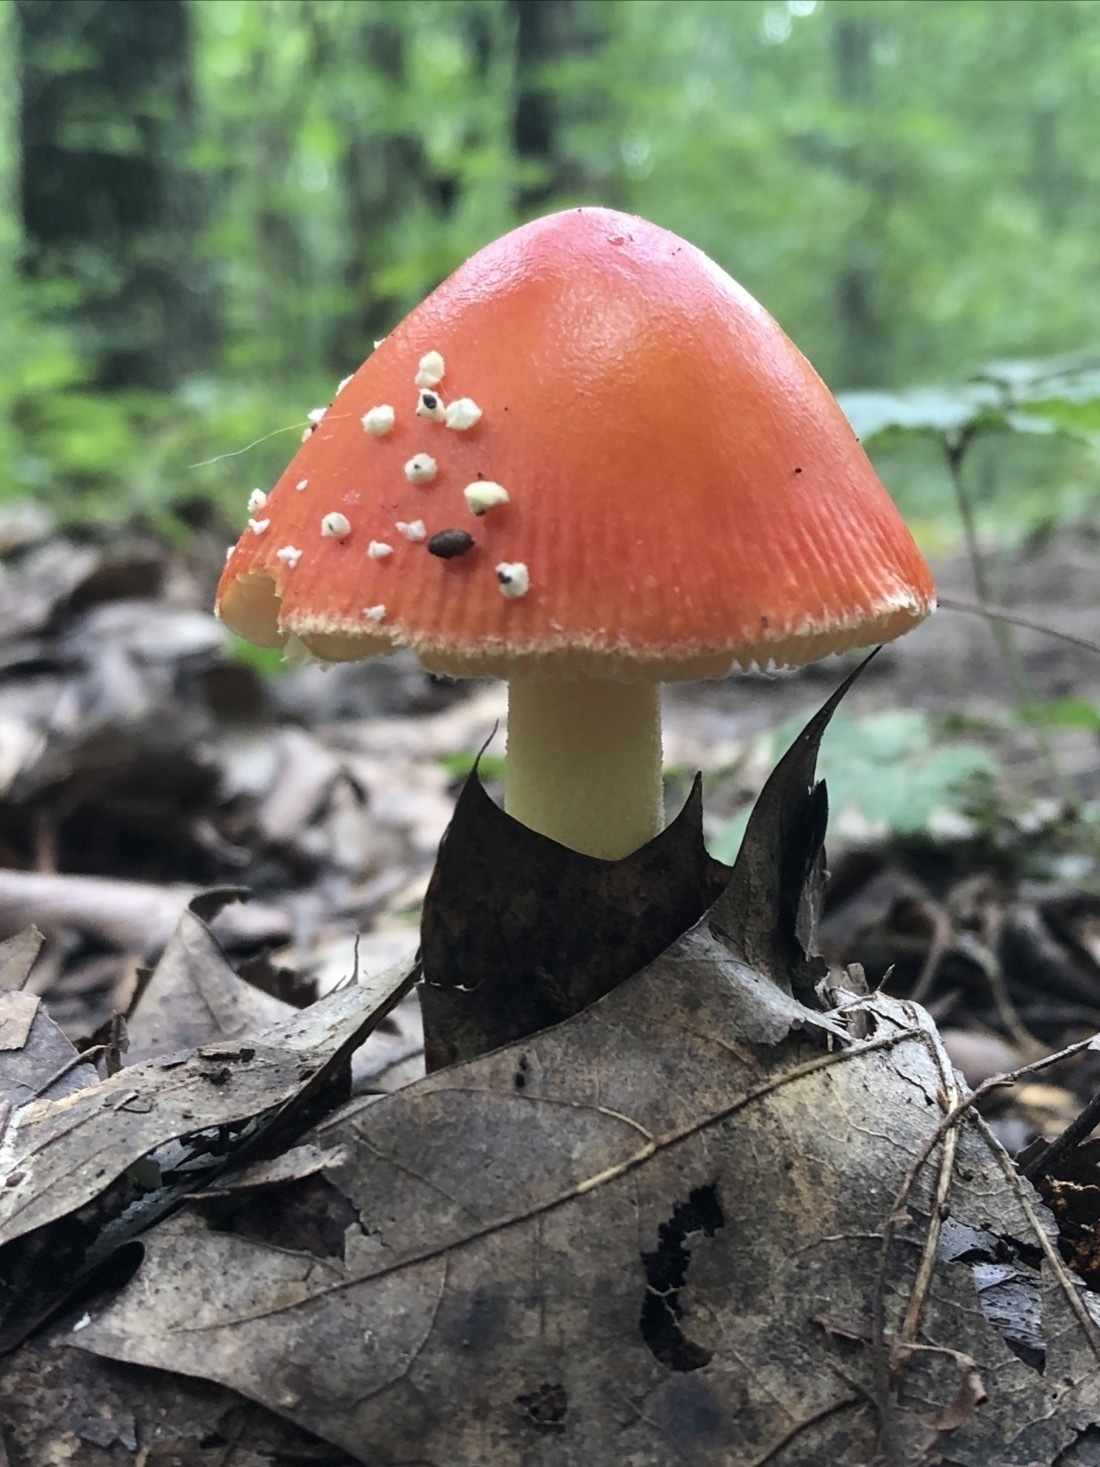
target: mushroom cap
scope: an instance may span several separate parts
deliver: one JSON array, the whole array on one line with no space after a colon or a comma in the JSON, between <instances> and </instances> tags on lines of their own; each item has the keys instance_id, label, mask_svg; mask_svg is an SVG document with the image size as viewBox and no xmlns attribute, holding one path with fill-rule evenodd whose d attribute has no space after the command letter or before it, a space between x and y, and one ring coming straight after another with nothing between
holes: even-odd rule
<instances>
[{"instance_id":1,"label":"mushroom cap","mask_svg":"<svg viewBox=\"0 0 1100 1467\"><path fill-rule=\"evenodd\" d=\"M734 666L796 666L835 651L887 641L909 629L934 609L934 588L922 557L834 399L812 367L764 309L701 251L653 223L600 207L545 216L510 233L474 255L403 321L341 388L232 552L218 588L218 612L231 629L262 646L282 646L292 636L322 660L354 660L408 645L429 670L460 676L592 676L634 681L723 676ZM431 352L443 357L442 402L470 399L482 416L461 431L418 413L420 360ZM475 543L464 553L441 559L425 546L447 529L467 530ZM475 515L463 490L480 482L503 486L507 497ZM438 469L429 482L411 482L405 467L416 455L429 455ZM383 404L394 408L393 427L379 436L360 421Z\"/></svg>"}]
</instances>

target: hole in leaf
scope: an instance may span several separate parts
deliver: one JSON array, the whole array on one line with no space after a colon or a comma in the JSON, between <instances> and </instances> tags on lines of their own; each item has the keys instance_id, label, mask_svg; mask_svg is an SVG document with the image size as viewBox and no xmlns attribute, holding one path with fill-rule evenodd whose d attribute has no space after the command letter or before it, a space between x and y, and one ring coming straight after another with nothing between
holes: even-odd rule
<instances>
[{"instance_id":1,"label":"hole in leaf","mask_svg":"<svg viewBox=\"0 0 1100 1467\"><path fill-rule=\"evenodd\" d=\"M568 1405L567 1393L564 1384L543 1382L536 1390L516 1396L516 1403L526 1414L530 1422L540 1430L559 1430L564 1428Z\"/></svg>"},{"instance_id":2,"label":"hole in leaf","mask_svg":"<svg viewBox=\"0 0 1100 1467\"><path fill-rule=\"evenodd\" d=\"M700 1233L709 1238L725 1224L716 1186L708 1185L691 1190L687 1202L677 1203L668 1222L659 1225L657 1250L641 1256L648 1286L641 1313L640 1326L643 1338L656 1359L674 1371L693 1371L710 1362L712 1352L688 1339L680 1327L683 1311L678 1294L686 1285L690 1254L687 1240L693 1234Z\"/></svg>"}]
</instances>

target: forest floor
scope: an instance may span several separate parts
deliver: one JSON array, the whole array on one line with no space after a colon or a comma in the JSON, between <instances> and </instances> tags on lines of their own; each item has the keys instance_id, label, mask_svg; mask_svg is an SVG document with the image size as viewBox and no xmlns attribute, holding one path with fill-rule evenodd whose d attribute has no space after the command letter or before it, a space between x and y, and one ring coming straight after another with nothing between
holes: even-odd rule
<instances>
[{"instance_id":1,"label":"forest floor","mask_svg":"<svg viewBox=\"0 0 1100 1467\"><path fill-rule=\"evenodd\" d=\"M488 740L490 792L506 709L501 685L438 683L405 658L326 669L300 666L268 680L227 654L227 637L209 612L220 549L199 536L182 552L142 536L58 535L36 520L9 515L0 532L0 939L33 921L48 939L30 982L72 1039L84 1038L129 1004L192 894L210 885L248 888L253 900L224 908L213 929L233 960L278 994L326 992L356 969L370 973L415 950L420 904L463 770ZM1085 714L1049 731L1049 749L1014 714L1022 695L989 624L977 617L946 611L880 654L847 700L856 717L898 709L944 718L993 757L998 771L984 822L948 810L939 822L899 842L840 810L828 843L834 877L820 936L830 964L863 963L873 984L889 969L894 992L919 991L946 1031L955 1060L975 1082L1100 1027L1100 891L1094 823L1068 813L1066 794L1084 805L1100 796L1100 736ZM673 771L703 770L711 836L755 798L776 755L766 732L816 710L854 660L836 658L794 676L737 678L667 690L666 761ZM1064 529L999 561L991 578L995 603L1086 639L1100 640L1100 536ZM1032 630L1014 630L1028 699L1100 701L1100 656ZM1015 1101L1002 1121L1011 1144L1066 1121L1092 1089L1096 1069L1089 1059ZM357 1068L360 1086L388 1089L417 1075L422 1064L416 1004L406 1001ZM944 597L972 598L971 569L961 554L935 566ZM687 780L673 773L669 801L681 798Z\"/></svg>"},{"instance_id":2,"label":"forest floor","mask_svg":"<svg viewBox=\"0 0 1100 1467\"><path fill-rule=\"evenodd\" d=\"M677 1389L701 1361L671 1308L653 1317L646 1301L688 1264L727 1223L717 1199L743 1190L765 1235L727 1230L774 1297L777 1260L790 1269L792 1319L804 1333L808 1298L827 1298L843 1339L854 1344L868 1287L848 1252L807 1285L808 1248L787 1252L794 1225L743 1169L782 1133L799 1183L767 1161L803 1237L849 1247L850 1224L893 1202L873 1257L909 1269L918 1252L885 1244L906 1219L919 1171L892 1116L917 1117L926 1148L971 1121L938 1044L976 1088L976 1104L1058 1219L1062 1256L1097 1290L1095 1143L1076 1144L1097 1118L1100 1022L1100 657L1082 646L1019 630L1017 671L982 618L944 611L869 663L821 746L832 794L828 885L816 937L839 990L881 986L887 994L809 1017L831 1040L789 1072L811 1089L723 1141L733 1109L713 1056L764 1069L751 1096L775 1096L773 1024L804 1054L769 968L815 983L796 946L818 896L806 768L786 764L734 881L706 859L689 819L636 858L606 867L537 843L468 788L435 884L424 897L463 778L481 749L485 787L497 794L506 700L500 685L439 683L406 658L261 676L209 611L224 544L199 532L176 550L144 534L57 532L37 515L8 515L0 529L0 1100L10 1161L0 1361L0 1461L36 1467L63 1441L90 1467L117 1441L151 1461L228 1460L350 1462L389 1430L401 1460L426 1428L355 1373L377 1368L401 1390L431 1340L440 1357L424 1379L455 1382L438 1422L455 1422L495 1370L509 1431L560 1430L569 1397L555 1374L516 1395L518 1339L500 1332L501 1364L486 1366L481 1282L464 1294L459 1253L491 1277L560 1256L565 1300L618 1253L616 1186L630 1199L622 1298L641 1299L637 1239L648 1288L631 1325ZM708 842L723 855L786 744L859 662L850 656L787 677L750 676L668 690L666 745L670 810L702 770ZM1021 1396L1000 1382L1009 1343L1033 1387L1043 1349L1038 1270L1011 1251L1024 1246L1077 1298L1060 1258L983 1221L1014 1214L1020 1183L1004 1168L950 1164L950 1215L976 1268L999 1271L990 1315L998 1395L974 1427L995 1436ZM1100 536L1065 530L1001 562L990 592L1016 614L1097 641ZM562 1182L593 1119L628 1136L630 1161ZM429 1043L435 1056L477 1055L462 1081L447 1069L389 1098L425 1072L414 964L423 906ZM944 597L968 597L970 573L962 556L935 567ZM393 1295L395 1241L430 1271ZM714 1181L675 1202L690 1144ZM671 1111L654 1134L629 1116L648 1089ZM875 1026L889 1025L854 1050L830 1046L843 1021ZM947 1290L972 1325L974 1284L951 1262ZM515 1033L467 1046L470 1009ZM1017 716L1021 702L1062 712L1040 735ZM986 774L967 794L943 775L978 758ZM543 1197L574 1212L546 1247ZM739 1293L736 1315L712 1338L751 1342ZM619 969L570 1008L571 984ZM1059 1334L1062 1368L1090 1382L1093 1356L1069 1364ZM669 946L711 900L716 919ZM609 1325L568 1335L607 1350ZM1051 1414L1046 1394L1019 1407L1027 1421ZM919 1056L920 1071L895 1070L904 1042ZM894 1000L919 997L939 1026ZM765 1351L774 1360L777 1321L768 1316ZM802 1405L782 1410L784 1441ZM969 1335L961 1366L978 1378Z\"/></svg>"}]
</instances>

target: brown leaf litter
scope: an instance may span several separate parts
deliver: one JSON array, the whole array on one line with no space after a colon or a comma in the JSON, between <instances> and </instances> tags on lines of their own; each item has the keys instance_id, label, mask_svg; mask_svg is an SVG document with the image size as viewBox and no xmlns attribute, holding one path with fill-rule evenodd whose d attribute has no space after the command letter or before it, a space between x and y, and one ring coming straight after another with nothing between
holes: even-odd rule
<instances>
[{"instance_id":1,"label":"brown leaf litter","mask_svg":"<svg viewBox=\"0 0 1100 1467\"><path fill-rule=\"evenodd\" d=\"M845 854L820 927L839 1008L823 1013L813 947L823 810L795 797L781 861L772 835L753 844L725 896L662 954L661 928L586 991L576 985L586 962L535 983L559 1027L532 1035L485 1031L470 1044L512 1043L381 1099L346 1097L357 994L339 1040L322 1009L285 1012L310 998L284 967L346 979L408 942L451 802L440 756L481 746L502 706L494 690L461 700L406 663L298 670L269 684L226 656L226 637L207 613L209 572L157 547L42 538L39 530L5 548L0 574L0 938L38 917L48 942L0 949L1 1074L19 1102L42 1090L1 1143L23 1206L22 1158L29 1158L36 1222L4 1246L10 1339L98 1279L104 1259L134 1269L121 1243L141 1235L146 1260L115 1306L80 1308L15 1352L0 1371L0 1419L14 1467L37 1467L46 1438L27 1438L30 1419L80 1467L119 1449L142 1460L269 1459L409 1461L408 1442L445 1463L596 1462L610 1440L617 1460L786 1462L913 1461L1074 1463L1096 1413L1093 1303L1065 1271L1047 1219L958 1091L947 1051L905 1000L855 996L858 963L902 992L915 983L945 1024L970 1040L975 1079L1097 1028L1100 915L1086 892L986 863L987 853L863 848ZM881 656L858 698L953 708L1004 704L981 628L941 619ZM676 691L670 699L670 757L715 771L751 722L813 695L804 682L752 683L756 709L734 719L718 706L734 685ZM1062 1067L1029 1119L992 1117L1014 1146L1057 1126L1100 1079L1090 1059ZM1094 1169L1082 1147L1047 1187L1077 1261L1088 1264ZM374 1059L353 1061L370 1089L408 1079L420 1038L407 1002L380 1023ZM1100 676L1023 637L1038 692L1089 691ZM117 1020L107 1041L122 1071L103 1082L46 1011L81 1044L116 1011L129 1011L131 1052ZM197 891L242 884L261 899L203 920L184 912ZM300 1022L318 1039L295 1082L291 1055L254 1041ZM1088 575L1054 573L1045 599L1095 586L1095 546ZM1042 551L1013 573L1020 598L1040 593ZM75 1107L38 1158L28 1119L59 1117ZM1071 772L1085 786L1100 764L1076 734ZM100 1127L108 1163L98 1178L88 1163ZM221 948L260 984L245 994ZM691 834L673 864L702 860ZM71 1350L89 1343L136 1366ZM157 1071L173 1043L190 1057Z\"/></svg>"},{"instance_id":2,"label":"brown leaf litter","mask_svg":"<svg viewBox=\"0 0 1100 1467\"><path fill-rule=\"evenodd\" d=\"M1065 1269L1034 1197L963 1095L930 1020L913 1004L809 986L824 809L812 762L834 699L789 752L761 798L741 862L712 907L664 953L574 1018L383 1097L347 1103L315 1126L294 1180L259 1173L260 1206L246 1206L248 1183L193 1204L145 1235L145 1262L120 1296L70 1335L71 1343L120 1361L193 1374L238 1391L367 1463L540 1464L628 1460L640 1467L692 1462L923 1463L945 1454L963 1467L1053 1460L1085 1431L1100 1409L1100 1338L1083 1288ZM1010 1264L1027 1312L988 1271ZM745 960L752 949L778 970L772 977Z\"/></svg>"},{"instance_id":3,"label":"brown leaf litter","mask_svg":"<svg viewBox=\"0 0 1100 1467\"><path fill-rule=\"evenodd\" d=\"M292 1143L194 1184L192 1201L142 1232L143 1263L115 1300L62 1320L44 1348L66 1342L114 1361L208 1380L266 1408L260 1426L279 1416L372 1467L416 1460L475 1467L629 1460L638 1465L800 1462L915 1464L946 1457L963 1467L1054 1460L1084 1435L1100 1409L1100 1340L1087 1293L1065 1268L1037 1202L960 1088L931 1021L914 1004L822 986L824 966L812 956L826 808L812 765L836 695L791 749L763 793L731 881L698 921L656 958L573 1018L382 1097L338 1100ZM180 1126L151 1130L172 1081L154 1085L150 1110L126 1116L111 1171L147 1158ZM119 1098L86 1119L111 1138L155 1059L58 1104L76 1116L96 1094ZM172 1063L207 1068L199 1091L234 1089L241 1054L219 1046ZM164 1439L132 1393L99 1433L150 1445ZM0 1378L0 1402L27 1373L50 1369L38 1343ZM118 1364L104 1363L104 1386L119 1391ZM274 1050L267 1030L247 1065Z\"/></svg>"}]
</instances>

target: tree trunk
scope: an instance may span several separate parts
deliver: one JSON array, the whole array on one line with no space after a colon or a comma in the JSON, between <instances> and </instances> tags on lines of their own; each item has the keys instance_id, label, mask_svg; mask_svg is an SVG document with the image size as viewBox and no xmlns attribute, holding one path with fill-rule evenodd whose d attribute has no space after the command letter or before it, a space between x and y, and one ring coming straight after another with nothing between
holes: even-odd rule
<instances>
[{"instance_id":1,"label":"tree trunk","mask_svg":"<svg viewBox=\"0 0 1100 1467\"><path fill-rule=\"evenodd\" d=\"M184 163L192 122L190 11L183 0L16 0L15 19L21 76L21 204L26 243L25 269L30 282L59 283L71 296L66 315L81 330L93 380L102 388L146 387L167 390L208 358L212 349L209 292L193 259L200 214L197 182Z\"/></svg>"},{"instance_id":2,"label":"tree trunk","mask_svg":"<svg viewBox=\"0 0 1100 1467\"><path fill-rule=\"evenodd\" d=\"M548 64L595 51L603 41L608 19L606 8L571 0L507 0L514 25L516 90L511 138L516 155L526 167L524 180L517 189L515 201L517 209L525 218L540 211L554 197L581 190L588 179L577 161L569 158L564 139L564 91L553 86L545 74ZM578 88L575 79L569 91L569 109L586 112L606 104L603 96L594 98L585 86Z\"/></svg>"},{"instance_id":3,"label":"tree trunk","mask_svg":"<svg viewBox=\"0 0 1100 1467\"><path fill-rule=\"evenodd\" d=\"M15 439L12 416L13 400L18 389L22 360L20 348L22 303L18 273L20 234L17 198L18 138L18 78L14 51L16 29L11 6L0 6L0 496L12 486Z\"/></svg>"},{"instance_id":4,"label":"tree trunk","mask_svg":"<svg viewBox=\"0 0 1100 1467\"><path fill-rule=\"evenodd\" d=\"M853 220L852 242L836 277L835 292L843 346L844 376L846 386L882 382L886 353L886 334L876 290L877 245L873 227L883 201L876 193L875 177L869 168L864 147L857 144L840 166L857 191L869 190L873 193L864 212ZM854 114L861 114L855 131L861 136L869 130L868 116L873 104L872 48L874 32L872 18L853 9L836 18L832 35L833 67L837 100Z\"/></svg>"}]
</instances>

